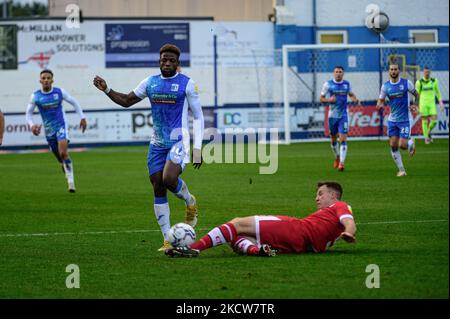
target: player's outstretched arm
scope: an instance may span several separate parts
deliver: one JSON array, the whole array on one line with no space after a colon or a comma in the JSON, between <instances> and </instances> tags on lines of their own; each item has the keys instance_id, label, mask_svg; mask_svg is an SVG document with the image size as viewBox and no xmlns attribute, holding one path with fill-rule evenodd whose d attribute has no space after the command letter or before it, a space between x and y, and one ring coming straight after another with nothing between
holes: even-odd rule
<instances>
[{"instance_id":1,"label":"player's outstretched arm","mask_svg":"<svg viewBox=\"0 0 450 319\"><path fill-rule=\"evenodd\" d=\"M121 105L123 107L127 108L137 103L142 100L132 91L127 94L120 93L113 90L108 87L105 80L102 78L98 76L96 76L93 81L94 86L105 93L109 98L117 104Z\"/></svg>"},{"instance_id":2,"label":"player's outstretched arm","mask_svg":"<svg viewBox=\"0 0 450 319\"><path fill-rule=\"evenodd\" d=\"M344 232L342 232L340 237L344 240L349 243L354 243L356 240L356 236L355 238L356 232L356 225L353 219L351 218L345 218L340 222L344 225L345 229Z\"/></svg>"}]
</instances>

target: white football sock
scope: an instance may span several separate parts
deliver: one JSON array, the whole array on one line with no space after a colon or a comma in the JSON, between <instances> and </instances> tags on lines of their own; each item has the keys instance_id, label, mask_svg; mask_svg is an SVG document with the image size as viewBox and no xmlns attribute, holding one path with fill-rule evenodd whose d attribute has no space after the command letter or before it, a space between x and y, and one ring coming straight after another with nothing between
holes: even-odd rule
<instances>
[{"instance_id":1,"label":"white football sock","mask_svg":"<svg viewBox=\"0 0 450 319\"><path fill-rule=\"evenodd\" d=\"M409 152L410 151L414 148L414 142L411 138L410 140L409 138L407 146Z\"/></svg>"},{"instance_id":2,"label":"white football sock","mask_svg":"<svg viewBox=\"0 0 450 319\"><path fill-rule=\"evenodd\" d=\"M400 154L399 150L395 151L395 152L391 150L391 154L393 159L397 166L400 171L404 171L404 168L402 160L401 153Z\"/></svg>"},{"instance_id":3,"label":"white football sock","mask_svg":"<svg viewBox=\"0 0 450 319\"><path fill-rule=\"evenodd\" d=\"M177 189L179 189L178 192L174 192L174 195L179 198L184 200L186 203L186 205L192 205L194 204L194 200L191 195L189 191L185 182L181 179L179 179Z\"/></svg>"},{"instance_id":4,"label":"white football sock","mask_svg":"<svg viewBox=\"0 0 450 319\"><path fill-rule=\"evenodd\" d=\"M73 164L71 161L65 161L63 162L63 166L65 173L66 177L69 183L74 183L74 179Z\"/></svg>"},{"instance_id":5,"label":"white football sock","mask_svg":"<svg viewBox=\"0 0 450 319\"><path fill-rule=\"evenodd\" d=\"M331 144L331 147L334 154L336 158L337 157L339 156L339 146L337 142L335 144Z\"/></svg>"},{"instance_id":6,"label":"white football sock","mask_svg":"<svg viewBox=\"0 0 450 319\"><path fill-rule=\"evenodd\" d=\"M162 204L154 204L154 209L156 218L159 225L162 233L165 240L167 240L167 234L170 229L170 210L169 205L168 203L164 203Z\"/></svg>"},{"instance_id":7,"label":"white football sock","mask_svg":"<svg viewBox=\"0 0 450 319\"><path fill-rule=\"evenodd\" d=\"M343 163L344 163L346 158L347 152L348 147L347 144L345 144L341 143L340 150L340 162Z\"/></svg>"}]
</instances>

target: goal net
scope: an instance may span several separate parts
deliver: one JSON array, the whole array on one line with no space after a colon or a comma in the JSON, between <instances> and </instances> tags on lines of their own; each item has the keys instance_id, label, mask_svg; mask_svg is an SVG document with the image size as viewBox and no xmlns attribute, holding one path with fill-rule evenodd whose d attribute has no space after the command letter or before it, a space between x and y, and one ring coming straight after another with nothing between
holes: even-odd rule
<instances>
[{"instance_id":1,"label":"goal net","mask_svg":"<svg viewBox=\"0 0 450 319\"><path fill-rule=\"evenodd\" d=\"M350 82L352 90L362 104L353 106L349 98L348 116L349 122L349 138L360 139L382 138L386 132L386 123L389 107L382 111L377 111L375 107L380 91L381 85L389 79L388 66L390 62L397 62L401 70L401 77L407 78L414 84L422 75L422 70L426 66L432 70L431 77L438 79L442 98L445 103L445 111L438 110L438 126L433 130L433 134L448 137L449 62L448 51L448 43L410 43L385 43L381 44L352 44L344 45L338 44L316 45L284 45L282 49L282 77L283 121L281 139L288 144L292 142L321 140L328 139L329 134L328 125L328 106L319 102L321 92L324 82L332 79L334 66L342 66L345 70L344 79ZM419 114L411 114L412 134L417 135L422 134Z\"/></svg>"}]
</instances>

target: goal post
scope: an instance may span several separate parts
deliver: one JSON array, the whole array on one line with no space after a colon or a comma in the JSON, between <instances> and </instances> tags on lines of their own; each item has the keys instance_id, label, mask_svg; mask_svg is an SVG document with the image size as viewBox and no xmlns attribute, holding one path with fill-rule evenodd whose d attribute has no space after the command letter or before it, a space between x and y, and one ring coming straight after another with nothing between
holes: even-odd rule
<instances>
[{"instance_id":1,"label":"goal post","mask_svg":"<svg viewBox=\"0 0 450 319\"><path fill-rule=\"evenodd\" d=\"M323 83L331 79L334 66L338 65L343 66L345 71L344 78L350 82L352 90L362 103L362 106L352 106L352 118L348 125L356 124L350 129L349 137L360 138L381 138L385 131L383 127L386 114L378 115L374 108L382 83L388 80L388 64L393 61L398 62L401 69L401 76L409 79L414 84L420 77L420 72L425 65L432 70L432 76L439 80L442 99L447 102L449 98L449 72L448 51L449 43L373 43L371 44L332 44L282 45L282 86L284 121L284 132L283 143L290 144L291 142L321 140L327 139L327 112L328 107L319 103L320 93ZM441 115L447 119L445 127L441 130L448 138L448 107L446 114ZM412 133L419 134L417 129Z\"/></svg>"}]
</instances>

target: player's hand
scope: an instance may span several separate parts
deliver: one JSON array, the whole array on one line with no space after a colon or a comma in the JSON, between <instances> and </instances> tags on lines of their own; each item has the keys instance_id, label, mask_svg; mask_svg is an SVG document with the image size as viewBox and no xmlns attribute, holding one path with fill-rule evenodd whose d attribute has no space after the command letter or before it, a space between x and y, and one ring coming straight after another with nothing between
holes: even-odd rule
<instances>
[{"instance_id":1,"label":"player's hand","mask_svg":"<svg viewBox=\"0 0 450 319\"><path fill-rule=\"evenodd\" d=\"M329 98L329 103L335 103L336 101L336 97L337 96L333 95Z\"/></svg>"},{"instance_id":2,"label":"player's hand","mask_svg":"<svg viewBox=\"0 0 450 319\"><path fill-rule=\"evenodd\" d=\"M357 106L361 105L360 100L359 99L355 99L357 100L353 103Z\"/></svg>"},{"instance_id":3,"label":"player's hand","mask_svg":"<svg viewBox=\"0 0 450 319\"><path fill-rule=\"evenodd\" d=\"M40 133L42 125L38 125L36 124L31 127L31 132L32 130L33 135L38 136Z\"/></svg>"},{"instance_id":4,"label":"player's hand","mask_svg":"<svg viewBox=\"0 0 450 319\"><path fill-rule=\"evenodd\" d=\"M410 110L414 113L416 113L418 110L418 106L413 104L411 105L410 106Z\"/></svg>"},{"instance_id":5,"label":"player's hand","mask_svg":"<svg viewBox=\"0 0 450 319\"><path fill-rule=\"evenodd\" d=\"M376 108L378 111L384 108L384 105L380 105L378 104L377 103Z\"/></svg>"},{"instance_id":6,"label":"player's hand","mask_svg":"<svg viewBox=\"0 0 450 319\"><path fill-rule=\"evenodd\" d=\"M82 131L82 133L84 133L87 127L87 122L85 118L81 119L80 123L80 127Z\"/></svg>"},{"instance_id":7,"label":"player's hand","mask_svg":"<svg viewBox=\"0 0 450 319\"><path fill-rule=\"evenodd\" d=\"M341 238L347 242L348 243L352 243L356 242L356 240L355 236L347 232L342 232L340 236L340 238Z\"/></svg>"},{"instance_id":8,"label":"player's hand","mask_svg":"<svg viewBox=\"0 0 450 319\"><path fill-rule=\"evenodd\" d=\"M98 88L99 90L104 91L106 90L107 86L107 85L106 81L102 78L96 75L93 81L94 86Z\"/></svg>"},{"instance_id":9,"label":"player's hand","mask_svg":"<svg viewBox=\"0 0 450 319\"><path fill-rule=\"evenodd\" d=\"M194 148L193 151L192 155L193 159L192 161L195 169L199 169L203 163L202 154L201 150L199 149Z\"/></svg>"},{"instance_id":10,"label":"player's hand","mask_svg":"<svg viewBox=\"0 0 450 319\"><path fill-rule=\"evenodd\" d=\"M441 112L444 112L445 108L445 107L442 101L439 102L439 107Z\"/></svg>"}]
</instances>

